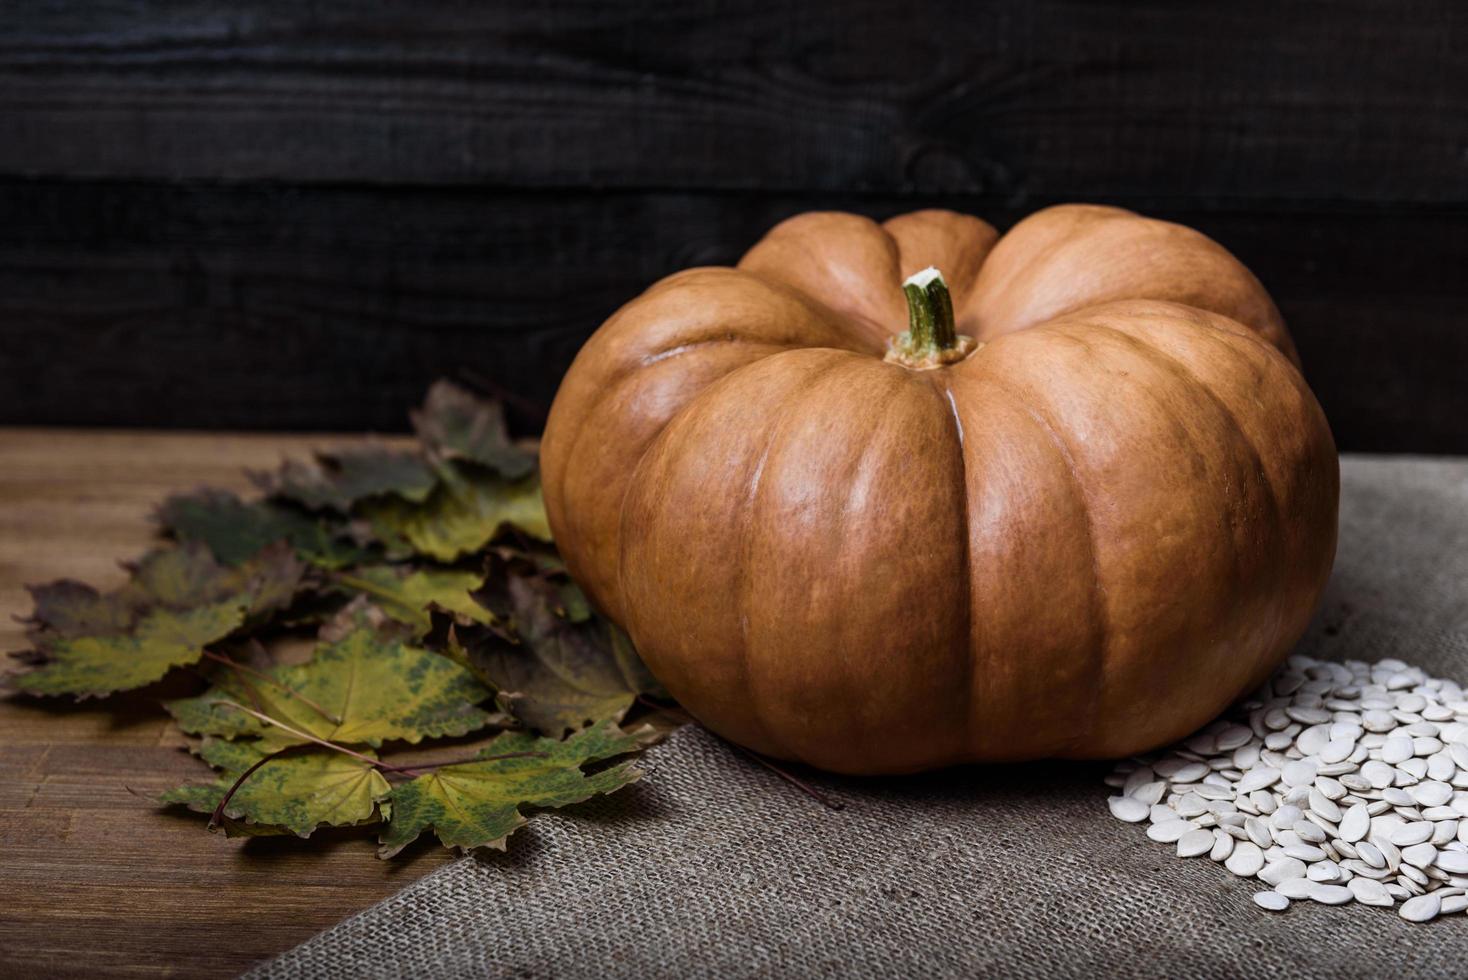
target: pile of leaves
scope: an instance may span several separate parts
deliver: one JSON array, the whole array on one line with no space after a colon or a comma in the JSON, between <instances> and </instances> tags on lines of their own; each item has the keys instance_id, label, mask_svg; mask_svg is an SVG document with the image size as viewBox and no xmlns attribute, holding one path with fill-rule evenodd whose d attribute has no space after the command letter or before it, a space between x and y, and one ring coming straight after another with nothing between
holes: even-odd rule
<instances>
[{"instance_id":1,"label":"pile of leaves","mask_svg":"<svg viewBox=\"0 0 1468 980\"><path fill-rule=\"evenodd\" d=\"M379 825L380 856L390 857L430 829L448 847L499 847L526 819L520 808L560 807L621 788L641 776L630 758L674 724L665 699L623 633L591 608L557 556L544 513L534 450L510 440L501 406L441 381L411 417L419 445L405 449L374 443L285 463L277 472L251 475L263 494L255 500L212 488L170 498L157 511L166 542L130 566L127 584L107 594L72 580L33 587L32 644L10 686L39 696L101 697L154 684L177 671L197 674L199 693L162 704L216 778L168 791L160 800L210 814L210 828L241 835L311 834L317 827ZM402 761L442 741L444 759Z\"/></svg>"}]
</instances>

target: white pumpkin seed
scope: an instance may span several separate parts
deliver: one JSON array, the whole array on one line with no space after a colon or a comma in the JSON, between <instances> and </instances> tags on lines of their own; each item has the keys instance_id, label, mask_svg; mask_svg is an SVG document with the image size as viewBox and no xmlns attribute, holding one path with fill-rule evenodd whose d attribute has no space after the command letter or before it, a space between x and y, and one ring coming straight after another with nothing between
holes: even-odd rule
<instances>
[{"instance_id":1,"label":"white pumpkin seed","mask_svg":"<svg viewBox=\"0 0 1468 980\"><path fill-rule=\"evenodd\" d=\"M1311 759L1301 759L1288 762L1282 767L1281 773L1284 783L1288 786L1307 786L1313 783L1317 775L1317 763Z\"/></svg>"},{"instance_id":2,"label":"white pumpkin seed","mask_svg":"<svg viewBox=\"0 0 1468 980\"><path fill-rule=\"evenodd\" d=\"M1372 759L1362 764L1360 772L1373 788L1383 789L1392 785L1395 775L1394 769L1380 760Z\"/></svg>"},{"instance_id":3,"label":"white pumpkin seed","mask_svg":"<svg viewBox=\"0 0 1468 980\"><path fill-rule=\"evenodd\" d=\"M1420 843L1403 848L1401 853L1403 862L1416 868L1425 869L1434 864L1438 855L1437 849L1428 843Z\"/></svg>"},{"instance_id":4,"label":"white pumpkin seed","mask_svg":"<svg viewBox=\"0 0 1468 980\"><path fill-rule=\"evenodd\" d=\"M1468 699L1461 684L1435 678L1400 660L1325 662L1295 654L1250 700L1170 749L1120 761L1106 777L1108 808L1121 821L1144 825L1148 838L1173 845L1180 858L1207 855L1238 877L1256 877L1274 889L1254 896L1258 905L1277 910L1305 897L1328 904L1401 905L1400 915L1415 922L1468 910Z\"/></svg>"},{"instance_id":5,"label":"white pumpkin seed","mask_svg":"<svg viewBox=\"0 0 1468 980\"><path fill-rule=\"evenodd\" d=\"M1184 834L1196 829L1190 822L1180 819L1176 820L1152 824L1147 831L1147 836L1151 839L1160 843L1176 843Z\"/></svg>"},{"instance_id":6,"label":"white pumpkin seed","mask_svg":"<svg viewBox=\"0 0 1468 980\"><path fill-rule=\"evenodd\" d=\"M1468 874L1468 852L1457 850L1442 850L1437 853L1435 865L1450 874L1459 875Z\"/></svg>"},{"instance_id":7,"label":"white pumpkin seed","mask_svg":"<svg viewBox=\"0 0 1468 980\"><path fill-rule=\"evenodd\" d=\"M1304 899L1309 897L1310 890L1315 883L1311 882L1306 878L1285 879L1275 886L1275 891L1293 900Z\"/></svg>"},{"instance_id":8,"label":"white pumpkin seed","mask_svg":"<svg viewBox=\"0 0 1468 980\"><path fill-rule=\"evenodd\" d=\"M1185 858L1198 856L1209 852L1216 841L1211 830L1197 829L1185 832L1177 841L1176 852L1178 857Z\"/></svg>"},{"instance_id":9,"label":"white pumpkin seed","mask_svg":"<svg viewBox=\"0 0 1468 980\"><path fill-rule=\"evenodd\" d=\"M1342 815L1340 808L1317 789L1312 787L1309 792L1309 805L1312 812L1333 823L1339 822Z\"/></svg>"},{"instance_id":10,"label":"white pumpkin seed","mask_svg":"<svg viewBox=\"0 0 1468 980\"><path fill-rule=\"evenodd\" d=\"M1364 905L1387 907L1394 905L1394 901L1383 885L1378 881L1365 877L1359 877L1351 879L1347 886L1356 901Z\"/></svg>"},{"instance_id":11,"label":"white pumpkin seed","mask_svg":"<svg viewBox=\"0 0 1468 980\"><path fill-rule=\"evenodd\" d=\"M1277 886L1286 880L1306 878L1306 865L1301 861L1292 857L1285 857L1280 859L1270 861L1258 873L1258 878L1271 886Z\"/></svg>"},{"instance_id":12,"label":"white pumpkin seed","mask_svg":"<svg viewBox=\"0 0 1468 980\"><path fill-rule=\"evenodd\" d=\"M1328 854L1320 847L1306 843L1292 845L1284 848L1284 853L1290 857L1309 862L1314 862L1326 860Z\"/></svg>"},{"instance_id":13,"label":"white pumpkin seed","mask_svg":"<svg viewBox=\"0 0 1468 980\"><path fill-rule=\"evenodd\" d=\"M1328 859L1318 861L1307 866L1307 877L1314 882L1331 883L1340 881L1342 876L1340 866L1335 862Z\"/></svg>"},{"instance_id":14,"label":"white pumpkin seed","mask_svg":"<svg viewBox=\"0 0 1468 980\"><path fill-rule=\"evenodd\" d=\"M1370 817L1366 804L1354 804L1342 815L1339 825L1341 839L1349 843L1355 843L1365 838L1370 828Z\"/></svg>"},{"instance_id":15,"label":"white pumpkin seed","mask_svg":"<svg viewBox=\"0 0 1468 980\"><path fill-rule=\"evenodd\" d=\"M1399 915L1404 919L1415 922L1425 922L1434 918L1440 913L1441 901L1437 895L1431 893L1412 897L1405 901L1399 910Z\"/></svg>"},{"instance_id":16,"label":"white pumpkin seed","mask_svg":"<svg viewBox=\"0 0 1468 980\"><path fill-rule=\"evenodd\" d=\"M1132 797L1122 796L1109 797L1108 804L1112 815L1118 819L1130 823L1137 823L1147 819L1149 810L1147 805Z\"/></svg>"},{"instance_id":17,"label":"white pumpkin seed","mask_svg":"<svg viewBox=\"0 0 1468 980\"><path fill-rule=\"evenodd\" d=\"M1310 889L1309 896L1311 900L1328 905L1340 905L1345 904L1353 900L1353 894L1347 887L1343 886L1323 883L1315 881Z\"/></svg>"},{"instance_id":18,"label":"white pumpkin seed","mask_svg":"<svg viewBox=\"0 0 1468 980\"><path fill-rule=\"evenodd\" d=\"M1381 760L1388 765L1396 765L1403 762L1412 757L1413 753L1411 738L1404 736L1395 736L1387 739L1381 750Z\"/></svg>"},{"instance_id":19,"label":"white pumpkin seed","mask_svg":"<svg viewBox=\"0 0 1468 980\"><path fill-rule=\"evenodd\" d=\"M1199 762L1190 762L1176 770L1170 778L1174 784L1191 783L1200 780L1210 772L1209 768L1206 764Z\"/></svg>"},{"instance_id":20,"label":"white pumpkin seed","mask_svg":"<svg viewBox=\"0 0 1468 980\"><path fill-rule=\"evenodd\" d=\"M1386 869L1386 860L1380 849L1368 841L1362 841L1357 844L1358 858L1366 864L1373 868Z\"/></svg>"},{"instance_id":21,"label":"white pumpkin seed","mask_svg":"<svg viewBox=\"0 0 1468 980\"><path fill-rule=\"evenodd\" d=\"M1281 777L1280 770L1266 767L1251 770L1245 773L1235 787L1237 793L1241 795L1264 789L1277 783Z\"/></svg>"},{"instance_id":22,"label":"white pumpkin seed","mask_svg":"<svg viewBox=\"0 0 1468 980\"><path fill-rule=\"evenodd\" d=\"M1194 792L1188 792L1175 804L1174 808L1183 818L1194 818L1208 812L1207 802Z\"/></svg>"},{"instance_id":23,"label":"white pumpkin seed","mask_svg":"<svg viewBox=\"0 0 1468 980\"><path fill-rule=\"evenodd\" d=\"M1225 862L1225 867L1234 874L1240 877L1252 877L1260 871L1264 864L1264 856L1258 846L1248 841L1243 841L1236 844L1232 854Z\"/></svg>"},{"instance_id":24,"label":"white pumpkin seed","mask_svg":"<svg viewBox=\"0 0 1468 980\"><path fill-rule=\"evenodd\" d=\"M1245 829L1251 841L1261 848L1270 848L1274 842L1268 826L1264 821L1256 817L1249 817L1245 823Z\"/></svg>"},{"instance_id":25,"label":"white pumpkin seed","mask_svg":"<svg viewBox=\"0 0 1468 980\"><path fill-rule=\"evenodd\" d=\"M1308 820L1299 820L1294 824L1292 831L1299 841L1309 844L1321 844L1327 840L1327 836L1324 830Z\"/></svg>"},{"instance_id":26,"label":"white pumpkin seed","mask_svg":"<svg viewBox=\"0 0 1468 980\"><path fill-rule=\"evenodd\" d=\"M1391 832L1389 839L1395 845L1402 848L1426 842L1433 834L1433 825L1425 820L1403 824Z\"/></svg>"},{"instance_id":27,"label":"white pumpkin seed","mask_svg":"<svg viewBox=\"0 0 1468 980\"><path fill-rule=\"evenodd\" d=\"M1266 891L1257 893L1253 897L1253 902L1261 908L1272 911L1282 911L1288 908L1291 902L1288 898L1276 891Z\"/></svg>"},{"instance_id":28,"label":"white pumpkin seed","mask_svg":"<svg viewBox=\"0 0 1468 980\"><path fill-rule=\"evenodd\" d=\"M1409 792L1416 803L1420 805L1429 807L1442 805L1452 798L1453 788L1446 782L1428 780L1413 786Z\"/></svg>"}]
</instances>

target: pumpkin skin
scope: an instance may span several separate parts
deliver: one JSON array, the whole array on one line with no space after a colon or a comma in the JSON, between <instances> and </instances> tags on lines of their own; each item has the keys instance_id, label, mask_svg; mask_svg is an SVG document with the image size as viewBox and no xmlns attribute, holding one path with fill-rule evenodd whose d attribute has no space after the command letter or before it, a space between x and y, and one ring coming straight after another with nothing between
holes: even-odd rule
<instances>
[{"instance_id":1,"label":"pumpkin skin","mask_svg":"<svg viewBox=\"0 0 1468 980\"><path fill-rule=\"evenodd\" d=\"M1072 205L1036 212L1002 237L980 219L944 211L916 211L879 224L848 213L804 213L777 226L733 268L695 268L666 278L616 312L584 346L557 392L541 451L549 523L570 571L600 608L627 630L651 670L688 711L713 731L761 753L846 773L902 773L964 762L1124 756L1188 735L1269 674L1303 633L1334 561L1339 473L1334 443L1278 311L1256 278L1223 248L1196 231L1112 208ZM890 339L908 326L902 278L929 265L946 275L958 330L980 342L963 361L923 371L883 360Z\"/></svg>"}]
</instances>

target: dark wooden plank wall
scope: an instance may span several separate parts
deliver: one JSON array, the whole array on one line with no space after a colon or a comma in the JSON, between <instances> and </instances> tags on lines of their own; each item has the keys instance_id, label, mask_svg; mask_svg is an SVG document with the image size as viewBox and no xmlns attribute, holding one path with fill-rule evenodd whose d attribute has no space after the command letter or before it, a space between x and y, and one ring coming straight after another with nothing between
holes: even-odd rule
<instances>
[{"instance_id":1,"label":"dark wooden plank wall","mask_svg":"<svg viewBox=\"0 0 1468 980\"><path fill-rule=\"evenodd\" d=\"M658 277L688 264L731 261L774 220L810 207L841 207L879 216L934 203L969 210L1005 225L1042 204L1079 199L1112 202L1196 225L1226 244L1258 272L1284 309L1343 449L1468 452L1468 111L1468 8L1450 0L1315 3L1003 2L794 4L777 0L509 4L320 2L35 0L0 11L0 422L308 428L400 428L403 407L440 373L478 381L524 400L517 420L531 428L580 342L610 310Z\"/></svg>"}]
</instances>

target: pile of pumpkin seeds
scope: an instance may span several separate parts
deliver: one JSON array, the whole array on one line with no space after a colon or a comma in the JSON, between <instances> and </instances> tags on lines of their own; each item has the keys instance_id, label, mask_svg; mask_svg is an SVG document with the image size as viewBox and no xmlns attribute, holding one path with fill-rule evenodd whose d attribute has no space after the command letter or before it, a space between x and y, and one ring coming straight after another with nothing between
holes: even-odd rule
<instances>
[{"instance_id":1,"label":"pile of pumpkin seeds","mask_svg":"<svg viewBox=\"0 0 1468 980\"><path fill-rule=\"evenodd\" d=\"M1468 696L1456 682L1433 677L1399 660L1326 662L1295 655L1256 693L1199 733L1170 748L1120 762L1105 781L1117 793L1108 800L1112 814L1125 822L1146 824L1149 839L1174 847L1179 858L1209 858L1237 876L1256 879L1267 887L1253 897L1259 907L1279 912L1301 899L1335 906L1352 902L1397 909L1403 919L1421 922L1468 909Z\"/></svg>"}]
</instances>

